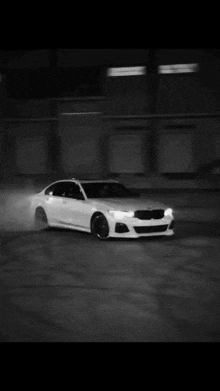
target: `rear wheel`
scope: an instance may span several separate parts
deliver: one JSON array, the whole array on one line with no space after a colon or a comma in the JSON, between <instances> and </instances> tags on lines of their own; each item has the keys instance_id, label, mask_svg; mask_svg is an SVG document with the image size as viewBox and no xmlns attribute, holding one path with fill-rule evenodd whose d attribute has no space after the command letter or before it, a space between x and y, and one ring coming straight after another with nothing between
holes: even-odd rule
<instances>
[{"instance_id":1,"label":"rear wheel","mask_svg":"<svg viewBox=\"0 0 220 391\"><path fill-rule=\"evenodd\" d=\"M48 220L45 211L41 208L40 208L36 210L35 215L35 227L37 230L41 230L45 229L49 226L48 224Z\"/></svg>"},{"instance_id":2,"label":"rear wheel","mask_svg":"<svg viewBox=\"0 0 220 391\"><path fill-rule=\"evenodd\" d=\"M92 219L91 226L91 231L94 236L101 240L105 240L109 238L109 226L107 220L104 215L101 214L96 216Z\"/></svg>"}]
</instances>

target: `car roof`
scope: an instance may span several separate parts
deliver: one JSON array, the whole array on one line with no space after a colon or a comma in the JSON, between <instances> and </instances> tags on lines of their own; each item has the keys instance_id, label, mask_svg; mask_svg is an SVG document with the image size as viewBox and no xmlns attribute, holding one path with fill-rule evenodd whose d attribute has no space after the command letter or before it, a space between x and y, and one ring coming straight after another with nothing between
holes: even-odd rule
<instances>
[{"instance_id":1,"label":"car roof","mask_svg":"<svg viewBox=\"0 0 220 391\"><path fill-rule=\"evenodd\" d=\"M101 179L97 180L85 180L87 179L80 180L76 179L78 180L73 179L76 181L80 183L98 183L96 182L103 183L108 183L117 182L118 184L118 181L109 179L107 179L99 180Z\"/></svg>"},{"instance_id":2,"label":"car roof","mask_svg":"<svg viewBox=\"0 0 220 391\"><path fill-rule=\"evenodd\" d=\"M94 183L98 182L102 183L105 182L103 183L110 182L108 183L114 182L118 182L118 181L111 179L86 179L74 178L71 178L67 179L64 180L68 181L74 181L80 183Z\"/></svg>"},{"instance_id":3,"label":"car roof","mask_svg":"<svg viewBox=\"0 0 220 391\"><path fill-rule=\"evenodd\" d=\"M98 183L96 182L103 183L110 183L114 182L115 183L119 183L118 181L110 179L102 179L104 180L99 179L95 180L96 179L84 179L82 180L74 178L65 178L67 179L56 180L56 181L49 184L46 188L54 184L62 182L69 182L82 183Z\"/></svg>"}]
</instances>

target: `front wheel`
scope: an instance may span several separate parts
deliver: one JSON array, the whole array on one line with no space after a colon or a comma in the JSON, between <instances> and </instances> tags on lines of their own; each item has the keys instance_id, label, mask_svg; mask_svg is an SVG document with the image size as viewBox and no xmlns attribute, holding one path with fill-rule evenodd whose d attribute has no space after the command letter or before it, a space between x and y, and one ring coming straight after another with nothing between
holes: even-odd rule
<instances>
[{"instance_id":1,"label":"front wheel","mask_svg":"<svg viewBox=\"0 0 220 391\"><path fill-rule=\"evenodd\" d=\"M105 240L109 238L109 227L108 222L104 215L98 215L92 219L91 226L91 231L94 236L101 240Z\"/></svg>"}]
</instances>

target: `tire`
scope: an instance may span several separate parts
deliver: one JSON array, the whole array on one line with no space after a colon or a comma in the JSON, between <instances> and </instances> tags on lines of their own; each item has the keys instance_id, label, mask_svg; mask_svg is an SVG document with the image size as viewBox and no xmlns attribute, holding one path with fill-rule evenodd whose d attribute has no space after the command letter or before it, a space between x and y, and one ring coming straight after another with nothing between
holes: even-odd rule
<instances>
[{"instance_id":1,"label":"tire","mask_svg":"<svg viewBox=\"0 0 220 391\"><path fill-rule=\"evenodd\" d=\"M36 210L35 215L35 229L38 230L42 230L46 229L49 225L48 224L48 220L45 211L41 208L40 208Z\"/></svg>"},{"instance_id":2,"label":"tire","mask_svg":"<svg viewBox=\"0 0 220 391\"><path fill-rule=\"evenodd\" d=\"M109 237L109 227L108 222L104 215L100 214L94 217L91 222L91 232L94 236L100 240L107 240Z\"/></svg>"}]
</instances>

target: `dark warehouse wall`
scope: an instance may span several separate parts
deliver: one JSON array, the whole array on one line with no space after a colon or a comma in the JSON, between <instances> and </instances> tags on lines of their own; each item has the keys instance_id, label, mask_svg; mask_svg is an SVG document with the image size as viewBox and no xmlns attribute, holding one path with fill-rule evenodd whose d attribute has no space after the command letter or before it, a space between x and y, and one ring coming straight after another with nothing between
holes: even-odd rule
<instances>
[{"instance_id":1,"label":"dark warehouse wall","mask_svg":"<svg viewBox=\"0 0 220 391\"><path fill-rule=\"evenodd\" d=\"M220 95L214 85L218 85L218 80L208 76L208 70L203 61L201 72L197 74L158 75L153 72L146 75L132 77L106 78L105 89L106 96L89 96L74 98L21 99L23 100L6 98L5 89L1 88L1 123L0 127L1 175L31 175L59 173L105 176L111 174L129 173L147 176L152 174L159 175L169 173L196 173L200 166L220 157L220 118L214 115L219 113ZM49 69L47 53L43 50L41 61L33 62L32 68ZM11 69L16 66L21 68L21 58L10 64ZM63 69L67 66L71 69L70 63L59 60ZM150 115L157 115L153 120ZM152 157L156 161L152 165ZM60 58L66 59L64 54ZM154 142L155 148L151 148ZM82 67L82 63L77 65ZM186 117L190 114L191 118Z\"/></svg>"}]
</instances>

